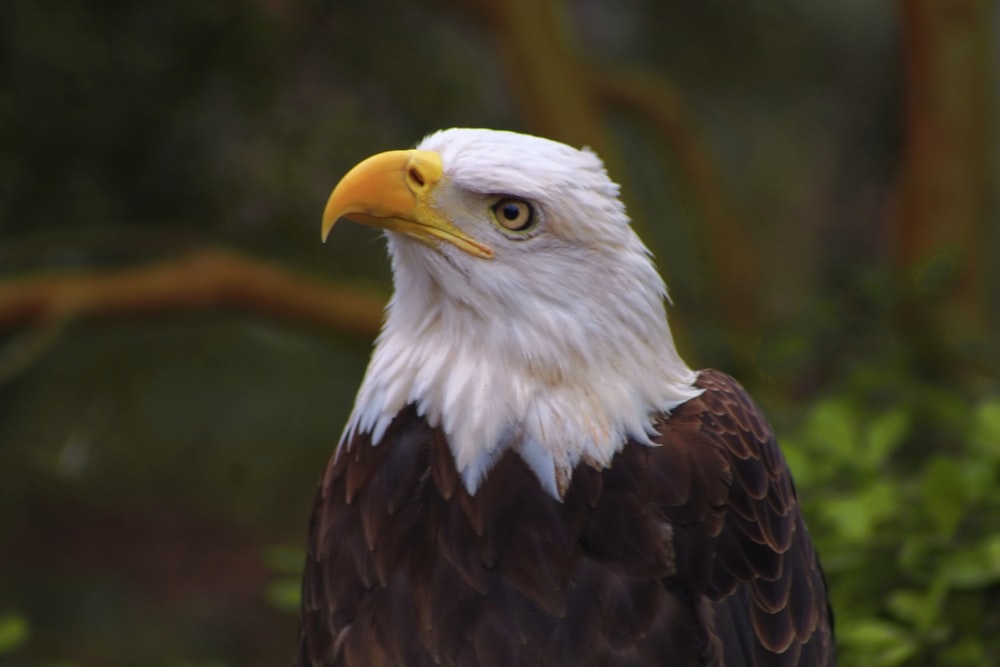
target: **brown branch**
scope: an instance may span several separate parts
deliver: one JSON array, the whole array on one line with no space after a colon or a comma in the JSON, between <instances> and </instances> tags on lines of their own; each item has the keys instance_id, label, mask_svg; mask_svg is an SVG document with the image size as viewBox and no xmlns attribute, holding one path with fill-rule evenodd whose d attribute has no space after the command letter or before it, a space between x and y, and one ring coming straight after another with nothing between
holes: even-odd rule
<instances>
[{"instance_id":1,"label":"brown branch","mask_svg":"<svg viewBox=\"0 0 1000 667\"><path fill-rule=\"evenodd\" d=\"M295 274L279 266L217 249L206 249L158 263L107 271L74 271L0 281L0 330L31 326L42 328L57 326L79 317L118 316L138 316L184 310L236 309L279 320L344 332L367 338L377 335L384 305L378 298L360 291L335 286L326 281Z\"/></svg>"},{"instance_id":2,"label":"brown branch","mask_svg":"<svg viewBox=\"0 0 1000 667\"><path fill-rule=\"evenodd\" d=\"M991 52L993 3L989 0L901 0L899 7L902 26L905 86L904 113L906 140L900 194L900 209L896 229L897 265L911 283L909 304L926 327L933 321L947 330L936 333L950 339L983 337L986 326L986 288L985 267L989 217L997 212L992 199L996 173L993 136L997 130L991 68L997 67ZM943 302L931 306L922 291L923 275L936 270L950 272L951 281L938 296Z\"/></svg>"},{"instance_id":3,"label":"brown branch","mask_svg":"<svg viewBox=\"0 0 1000 667\"><path fill-rule=\"evenodd\" d=\"M665 78L639 72L594 69L574 42L565 0L496 0L490 4L489 17L470 8L481 6L474 0L452 0L459 7L479 19L490 32L507 69L508 79L518 100L522 117L533 131L577 146L588 145L603 157L610 174L623 185L623 195L630 210L640 210L627 184L628 172L607 128L607 110L622 107L651 123L674 158L708 233L703 235L719 277L720 308L735 331L751 330L758 315L755 292L749 287L758 282L753 252L746 238L745 227L735 213L709 152L704 147L680 96ZM643 215L634 216L634 226L656 255L661 256Z\"/></svg>"},{"instance_id":4,"label":"brown branch","mask_svg":"<svg viewBox=\"0 0 1000 667\"><path fill-rule=\"evenodd\" d=\"M492 33L493 39L508 71L508 80L515 91L522 116L530 127L541 134L577 146L588 145L601 155L610 155L613 149L602 115L587 84L586 67L577 55L569 28L571 24L563 0L500 0L491 3L492 19L485 25Z\"/></svg>"},{"instance_id":5,"label":"brown branch","mask_svg":"<svg viewBox=\"0 0 1000 667\"><path fill-rule=\"evenodd\" d=\"M756 294L752 287L759 283L759 274L744 223L729 202L724 185L711 155L702 142L681 95L665 78L638 71L616 69L603 71L595 70L591 76L591 85L608 103L634 112L651 123L664 145L668 147L700 213L700 220L708 233L702 235L713 263L714 274L718 281L721 305L732 323L742 328L749 327L757 316Z\"/></svg>"}]
</instances>

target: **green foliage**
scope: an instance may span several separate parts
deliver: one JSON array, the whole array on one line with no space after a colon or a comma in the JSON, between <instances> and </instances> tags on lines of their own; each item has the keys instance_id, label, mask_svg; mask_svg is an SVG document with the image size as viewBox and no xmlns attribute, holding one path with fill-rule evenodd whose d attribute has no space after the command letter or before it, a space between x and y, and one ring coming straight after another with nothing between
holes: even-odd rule
<instances>
[{"instance_id":1,"label":"green foliage","mask_svg":"<svg viewBox=\"0 0 1000 667\"><path fill-rule=\"evenodd\" d=\"M609 113L640 216L644 211L678 305L670 315L698 359L748 380L757 372L803 389L808 414L782 439L830 578L843 665L987 665L1000 654L1000 396L979 397L918 375L916 362L943 367L937 351L901 359L924 331L897 321L900 310L882 204L895 192L899 161L898 30L893 3L798 3L792 12L771 3L572 3L566 36L594 61L629 63L674 77L727 187L702 194L682 177L685 155L660 151L640 113ZM13 277L53 268L101 269L141 262L210 242L252 250L289 266L385 287L384 246L356 225L338 229L339 243L318 244L317 219L335 179L366 153L409 144L428 130L457 125L530 129L533 123L487 21L462 9L489 3L200 3L180 2L94 3L7 1L0 6L0 273ZM48 336L0 332L0 376L0 592L0 666L82 667L93 665L286 665L295 641L301 548L266 549L260 574L263 544L302 544L314 484L351 404L370 346L224 314L79 324ZM730 242L699 220L700 199L723 211L730 206L752 234L745 251L762 269L757 290L765 313L799 312L801 321L743 334L765 349L749 364L716 305L721 267L704 260L707 249ZM962 267L935 258L913 276L915 293L930 302L944 299ZM876 360L819 400L842 359Z\"/></svg>"},{"instance_id":2,"label":"green foliage","mask_svg":"<svg viewBox=\"0 0 1000 667\"><path fill-rule=\"evenodd\" d=\"M973 400L956 389L917 377L886 362L884 366L854 371L841 388L812 405L799 427L782 436L782 445L796 477L812 533L823 559L834 609L841 664L877 667L948 665L954 667L990 665L988 657L1000 655L1000 455L1000 392Z\"/></svg>"},{"instance_id":3,"label":"green foliage","mask_svg":"<svg viewBox=\"0 0 1000 667\"><path fill-rule=\"evenodd\" d=\"M25 643L29 637L30 631L27 620L21 615L14 613L0 614L0 656L13 652Z\"/></svg>"},{"instance_id":4,"label":"green foliage","mask_svg":"<svg viewBox=\"0 0 1000 667\"><path fill-rule=\"evenodd\" d=\"M267 550L264 559L268 567L279 577L269 583L265 591L266 600L274 609L298 616L301 600L301 576L302 568L306 555L302 547L274 546Z\"/></svg>"}]
</instances>

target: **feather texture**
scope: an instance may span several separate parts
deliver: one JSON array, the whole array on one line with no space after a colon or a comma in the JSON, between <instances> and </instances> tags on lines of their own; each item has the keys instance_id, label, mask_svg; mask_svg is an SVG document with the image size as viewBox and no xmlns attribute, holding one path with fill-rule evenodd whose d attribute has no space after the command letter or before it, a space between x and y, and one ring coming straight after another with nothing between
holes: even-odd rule
<instances>
[{"instance_id":1,"label":"feather texture","mask_svg":"<svg viewBox=\"0 0 1000 667\"><path fill-rule=\"evenodd\" d=\"M389 436L390 423L409 405L447 435L455 469L471 495L508 448L520 455L552 496L560 499L579 461L606 468L625 441L647 442L651 418L696 396L695 374L677 354L665 311L666 288L641 240L634 232L613 183L596 154L537 137L489 130L450 129L427 136L418 149L440 155L442 175L423 203L451 225L492 249L493 259L474 258L448 242L430 248L403 233L386 231L395 287L383 327L342 438L342 447L350 451L356 435L370 434L373 446ZM499 199L516 196L531 204L539 222L527 236L504 233L491 215Z\"/></svg>"},{"instance_id":2,"label":"feather texture","mask_svg":"<svg viewBox=\"0 0 1000 667\"><path fill-rule=\"evenodd\" d=\"M536 474L513 449L503 452L473 496L462 483L447 439L409 404L391 421L377 447L365 433L355 433L345 452L331 460L315 501L303 589L302 629L297 660L299 667L378 665L614 665L826 666L834 663L832 624L822 572L808 536L789 472L766 420L737 382L716 371L701 371L696 384L703 392L654 422L653 446L629 440L604 470L579 462L561 501L542 486Z\"/></svg>"}]
</instances>

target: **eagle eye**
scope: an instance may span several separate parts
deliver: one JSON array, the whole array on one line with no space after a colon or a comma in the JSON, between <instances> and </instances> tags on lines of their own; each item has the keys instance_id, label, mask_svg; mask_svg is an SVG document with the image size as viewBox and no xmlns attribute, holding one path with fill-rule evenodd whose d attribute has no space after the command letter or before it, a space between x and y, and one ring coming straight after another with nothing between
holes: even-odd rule
<instances>
[{"instance_id":1,"label":"eagle eye","mask_svg":"<svg viewBox=\"0 0 1000 667\"><path fill-rule=\"evenodd\" d=\"M529 230L535 223L535 217L533 208L528 202L514 198L502 198L491 208L497 223L505 229L510 231L521 232Z\"/></svg>"}]
</instances>

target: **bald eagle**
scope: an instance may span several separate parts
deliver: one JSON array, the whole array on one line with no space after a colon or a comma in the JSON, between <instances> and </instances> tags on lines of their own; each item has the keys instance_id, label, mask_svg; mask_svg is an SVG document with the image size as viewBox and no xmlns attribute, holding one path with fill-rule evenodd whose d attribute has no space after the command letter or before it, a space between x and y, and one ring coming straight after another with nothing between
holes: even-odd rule
<instances>
[{"instance_id":1,"label":"bald eagle","mask_svg":"<svg viewBox=\"0 0 1000 667\"><path fill-rule=\"evenodd\" d=\"M299 666L456 665L784 665L833 665L832 621L822 572L806 529L790 474L764 415L735 380L716 370L692 371L678 355L665 314L666 289L597 155L546 139L501 131L453 128L427 136L414 150L391 151L368 158L348 172L331 194L322 220L324 240L339 217L385 229L395 290L352 412L316 495L304 568Z\"/></svg>"}]
</instances>

